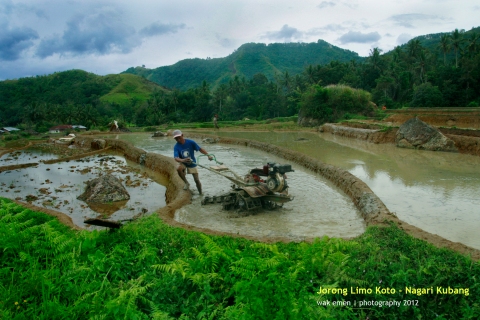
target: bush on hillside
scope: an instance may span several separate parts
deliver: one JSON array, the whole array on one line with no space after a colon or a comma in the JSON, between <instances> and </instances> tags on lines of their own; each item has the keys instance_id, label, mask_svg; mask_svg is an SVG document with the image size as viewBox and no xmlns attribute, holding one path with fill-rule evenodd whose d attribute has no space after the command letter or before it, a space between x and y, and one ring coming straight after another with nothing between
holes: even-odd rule
<instances>
[{"instance_id":1,"label":"bush on hillside","mask_svg":"<svg viewBox=\"0 0 480 320\"><path fill-rule=\"evenodd\" d=\"M318 85L312 85L301 97L300 105L301 113L306 117L316 119L323 123L328 122L335 122L343 118L345 114L355 114L359 115L370 116L374 111L370 93L363 90L356 89L343 85L331 85L326 87L322 87Z\"/></svg>"},{"instance_id":2,"label":"bush on hillside","mask_svg":"<svg viewBox=\"0 0 480 320\"><path fill-rule=\"evenodd\" d=\"M443 97L441 92L437 86L433 86L432 84L428 82L415 87L411 103L410 102L410 107L418 108L419 107L443 107Z\"/></svg>"}]
</instances>

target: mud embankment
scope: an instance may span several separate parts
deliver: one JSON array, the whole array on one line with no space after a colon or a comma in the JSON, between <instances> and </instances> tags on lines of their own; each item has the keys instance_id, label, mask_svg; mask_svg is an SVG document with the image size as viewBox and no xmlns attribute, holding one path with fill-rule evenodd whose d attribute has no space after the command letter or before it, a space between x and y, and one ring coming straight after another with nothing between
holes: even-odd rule
<instances>
[{"instance_id":1,"label":"mud embankment","mask_svg":"<svg viewBox=\"0 0 480 320\"><path fill-rule=\"evenodd\" d=\"M373 143L390 143L395 144L395 138L398 128L396 127L385 127L381 129L372 129L373 124L349 123L333 124L327 123L320 128L320 132L325 132L344 137L362 140ZM480 130L451 128L438 128L444 135L454 141L456 147L460 153L480 156Z\"/></svg>"},{"instance_id":2,"label":"mud embankment","mask_svg":"<svg viewBox=\"0 0 480 320\"><path fill-rule=\"evenodd\" d=\"M395 138L398 128L376 129L364 128L360 128L361 124L357 123L351 125L349 124L333 124L327 123L320 128L320 132L324 132L349 138L364 140L369 142L378 144L381 143L395 143ZM366 124L367 128L372 126L370 124Z\"/></svg>"},{"instance_id":3,"label":"mud embankment","mask_svg":"<svg viewBox=\"0 0 480 320\"><path fill-rule=\"evenodd\" d=\"M430 109L418 109L396 110L388 110L389 116L383 121L392 123L393 126L399 126L409 119L416 116L421 120L431 125L438 127L452 127L461 128L480 129L480 108L465 108L449 109L434 108Z\"/></svg>"}]
</instances>

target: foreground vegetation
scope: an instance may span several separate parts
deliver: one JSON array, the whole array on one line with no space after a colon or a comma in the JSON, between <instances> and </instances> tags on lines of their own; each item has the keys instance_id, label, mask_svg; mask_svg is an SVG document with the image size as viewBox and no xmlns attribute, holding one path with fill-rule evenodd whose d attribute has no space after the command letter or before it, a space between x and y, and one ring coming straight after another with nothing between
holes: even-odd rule
<instances>
[{"instance_id":1,"label":"foreground vegetation","mask_svg":"<svg viewBox=\"0 0 480 320\"><path fill-rule=\"evenodd\" d=\"M319 318L342 319L474 319L480 317L479 279L480 265L469 258L444 249L439 249L407 235L393 225L386 228L370 228L359 238L349 241L332 238L317 239L314 243L265 244L238 238L210 236L167 226L155 215L131 223L114 232L72 231L53 218L24 208L6 199L0 199L0 319L172 319L306 319ZM404 287L426 288L468 288L468 294L407 294ZM400 306L358 306L361 301L395 301L400 301ZM348 288L348 294L318 294L320 288ZM344 301L352 303L343 307L323 306L330 301ZM351 295L351 290L373 288L373 293ZM376 287L396 289L396 293L375 293ZM407 305L402 301L412 301Z\"/></svg>"}]
</instances>

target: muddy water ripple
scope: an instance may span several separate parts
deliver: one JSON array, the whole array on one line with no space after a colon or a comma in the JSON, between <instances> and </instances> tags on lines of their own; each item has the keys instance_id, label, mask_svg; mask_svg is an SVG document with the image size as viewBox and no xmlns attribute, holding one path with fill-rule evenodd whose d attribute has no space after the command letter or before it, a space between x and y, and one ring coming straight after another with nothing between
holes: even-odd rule
<instances>
[{"instance_id":1,"label":"muddy water ripple","mask_svg":"<svg viewBox=\"0 0 480 320\"><path fill-rule=\"evenodd\" d=\"M195 187L191 176L187 176L191 184L190 190L193 194L192 203L176 211L175 219L180 222L205 228L242 235L258 237L284 237L294 240L302 240L308 238L327 236L348 238L360 235L365 229L365 224L358 211L349 198L328 180L307 170L293 164L294 172L288 173L289 194L296 198L292 201L285 204L283 208L272 211L261 211L247 215L223 210L219 204L200 205L201 198ZM247 173L249 169L262 166L268 162L286 163L284 159L275 157L264 152L244 147L215 144L205 144L197 140L200 145L235 172L242 176ZM158 153L169 157L173 157L173 148L175 141L171 138L153 138L146 134L120 135L119 137L146 151ZM199 168L199 173L205 195L217 195L228 192L231 185L230 181L203 168ZM208 165L209 161L204 157L198 159L200 164Z\"/></svg>"},{"instance_id":2,"label":"muddy water ripple","mask_svg":"<svg viewBox=\"0 0 480 320\"><path fill-rule=\"evenodd\" d=\"M219 132L218 135L262 141L291 149L328 163L344 168L361 179L374 191L390 210L402 220L431 233L439 235L449 240L462 243L480 250L480 178L480 157L455 153L414 150L398 148L391 144L374 144L363 141L334 136L329 133L316 133L294 132L287 133L265 132Z\"/></svg>"}]
</instances>

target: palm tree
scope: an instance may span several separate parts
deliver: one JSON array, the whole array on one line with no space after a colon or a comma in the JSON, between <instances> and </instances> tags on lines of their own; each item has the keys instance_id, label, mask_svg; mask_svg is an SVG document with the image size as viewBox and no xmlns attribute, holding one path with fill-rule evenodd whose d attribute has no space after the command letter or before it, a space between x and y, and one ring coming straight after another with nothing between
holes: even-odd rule
<instances>
[{"instance_id":1,"label":"palm tree","mask_svg":"<svg viewBox=\"0 0 480 320\"><path fill-rule=\"evenodd\" d=\"M475 54L477 51L479 47L479 46L477 43L480 37L480 34L478 34L475 32L474 32L470 34L470 38L466 41L468 41L467 49L468 53L470 56L471 57L475 56Z\"/></svg>"},{"instance_id":2,"label":"palm tree","mask_svg":"<svg viewBox=\"0 0 480 320\"><path fill-rule=\"evenodd\" d=\"M61 114L62 114L61 110L61 106L57 104L51 104L53 105L49 105L47 110L47 114L46 114L49 120L50 121L55 123L57 122L61 122Z\"/></svg>"},{"instance_id":3,"label":"palm tree","mask_svg":"<svg viewBox=\"0 0 480 320\"><path fill-rule=\"evenodd\" d=\"M421 83L423 82L427 82L426 76L426 72L427 59L428 57L425 51L426 50L421 50L417 57L415 65L416 67L419 71L419 78ZM424 76L425 74L425 78Z\"/></svg>"},{"instance_id":4,"label":"palm tree","mask_svg":"<svg viewBox=\"0 0 480 320\"><path fill-rule=\"evenodd\" d=\"M455 65L457 69L458 67L458 51L460 50L462 42L463 43L464 42L463 35L464 32L457 29L455 29L450 36L450 38L452 42L452 48L453 46L455 53L455 57L456 63Z\"/></svg>"},{"instance_id":5,"label":"palm tree","mask_svg":"<svg viewBox=\"0 0 480 320\"><path fill-rule=\"evenodd\" d=\"M315 73L314 69L312 65L309 65L305 70L305 75L309 84L311 84L315 83L314 76L315 78Z\"/></svg>"},{"instance_id":6,"label":"palm tree","mask_svg":"<svg viewBox=\"0 0 480 320\"><path fill-rule=\"evenodd\" d=\"M370 52L369 60L374 69L381 71L382 68L381 63L381 57L380 55L382 50L377 47L371 49Z\"/></svg>"},{"instance_id":7,"label":"palm tree","mask_svg":"<svg viewBox=\"0 0 480 320\"><path fill-rule=\"evenodd\" d=\"M175 88L172 92L171 95L171 101L174 106L174 111L176 114L177 110L177 107L179 103L179 96L180 92L179 90Z\"/></svg>"},{"instance_id":8,"label":"palm tree","mask_svg":"<svg viewBox=\"0 0 480 320\"><path fill-rule=\"evenodd\" d=\"M421 46L420 40L416 39L414 40L410 40L407 44L407 54L412 60L416 58L422 49L422 44Z\"/></svg>"},{"instance_id":9,"label":"palm tree","mask_svg":"<svg viewBox=\"0 0 480 320\"><path fill-rule=\"evenodd\" d=\"M214 94L214 99L216 103L214 104L218 103L219 112L223 111L222 110L223 101L227 98L228 94L228 89L226 85L225 84L221 84L216 90Z\"/></svg>"},{"instance_id":10,"label":"palm tree","mask_svg":"<svg viewBox=\"0 0 480 320\"><path fill-rule=\"evenodd\" d=\"M293 81L293 80L290 76L288 72L289 71L285 71L281 80L281 84L286 88L288 94L290 92L292 87Z\"/></svg>"},{"instance_id":11,"label":"palm tree","mask_svg":"<svg viewBox=\"0 0 480 320\"><path fill-rule=\"evenodd\" d=\"M450 37L446 34L445 34L441 36L441 37L439 45L438 45L443 53L444 57L444 65L446 65L446 55L450 50L451 49L450 44Z\"/></svg>"}]
</instances>

